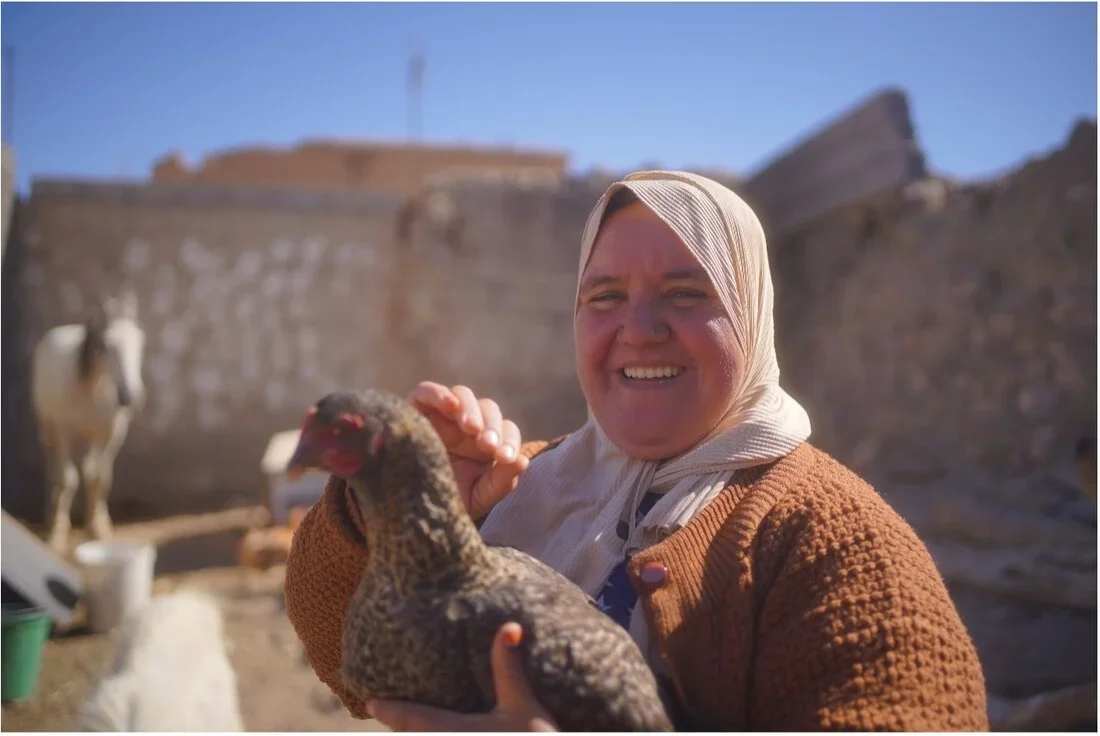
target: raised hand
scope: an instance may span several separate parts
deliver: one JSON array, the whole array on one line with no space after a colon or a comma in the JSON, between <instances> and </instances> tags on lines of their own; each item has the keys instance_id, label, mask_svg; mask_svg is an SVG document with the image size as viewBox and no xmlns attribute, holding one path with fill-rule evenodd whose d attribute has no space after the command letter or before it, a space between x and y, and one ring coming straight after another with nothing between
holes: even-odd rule
<instances>
[{"instance_id":1,"label":"raised hand","mask_svg":"<svg viewBox=\"0 0 1100 736\"><path fill-rule=\"evenodd\" d=\"M440 436L449 454L460 492L470 515L474 520L480 520L506 495L515 488L520 475L527 468L529 460L519 453L521 438L519 429L512 421L504 419L497 403L487 398L478 399L468 387L460 385L449 388L437 383L425 381L417 385L407 396L407 400L430 421Z\"/></svg>"}]
</instances>

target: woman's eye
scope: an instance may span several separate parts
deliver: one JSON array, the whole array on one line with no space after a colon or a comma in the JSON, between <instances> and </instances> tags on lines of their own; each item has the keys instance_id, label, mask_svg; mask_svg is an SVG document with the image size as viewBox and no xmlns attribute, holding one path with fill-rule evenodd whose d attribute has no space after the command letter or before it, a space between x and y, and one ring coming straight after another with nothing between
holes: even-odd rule
<instances>
[{"instance_id":1,"label":"woman's eye","mask_svg":"<svg viewBox=\"0 0 1100 736\"><path fill-rule=\"evenodd\" d=\"M613 292L606 292L594 296L590 298L590 302L598 304L609 304L621 299L621 295Z\"/></svg>"},{"instance_id":2,"label":"woman's eye","mask_svg":"<svg viewBox=\"0 0 1100 736\"><path fill-rule=\"evenodd\" d=\"M696 302L706 298L705 294L696 290L686 289L680 289L672 292L667 296L672 299L679 302Z\"/></svg>"}]
</instances>

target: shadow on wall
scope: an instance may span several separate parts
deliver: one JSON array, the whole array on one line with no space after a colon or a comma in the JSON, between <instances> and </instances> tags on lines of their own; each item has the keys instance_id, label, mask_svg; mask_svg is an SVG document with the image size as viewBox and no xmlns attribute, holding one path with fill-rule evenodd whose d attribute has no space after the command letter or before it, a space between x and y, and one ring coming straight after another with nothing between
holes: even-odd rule
<instances>
[{"instance_id":1,"label":"shadow on wall","mask_svg":"<svg viewBox=\"0 0 1100 736\"><path fill-rule=\"evenodd\" d=\"M2 406L2 432L4 439L4 458L0 479L3 486L2 503L4 510L16 517L37 522L45 519L45 479L42 471L43 459L37 440L37 428L29 392L29 351L34 339L29 333L29 320L26 313L27 301L24 297L26 286L22 279L26 262L26 255L22 234L25 217L25 204L16 198L12 201L0 273L0 382L0 402ZM18 438L31 438L30 442Z\"/></svg>"}]
</instances>

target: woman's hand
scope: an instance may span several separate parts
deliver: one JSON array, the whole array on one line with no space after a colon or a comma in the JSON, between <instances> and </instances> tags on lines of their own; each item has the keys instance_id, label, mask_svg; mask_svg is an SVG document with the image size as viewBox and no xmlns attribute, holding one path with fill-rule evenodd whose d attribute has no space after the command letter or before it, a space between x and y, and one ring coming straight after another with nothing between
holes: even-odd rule
<instances>
[{"instance_id":1,"label":"woman's hand","mask_svg":"<svg viewBox=\"0 0 1100 736\"><path fill-rule=\"evenodd\" d=\"M522 630L518 623L506 623L497 632L491 650L491 662L497 705L492 712L485 714L463 714L436 708L398 701L371 701L367 703L367 712L374 718L394 731L555 731L551 718L535 699L527 683L519 657L515 650L522 637Z\"/></svg>"},{"instance_id":2,"label":"woman's hand","mask_svg":"<svg viewBox=\"0 0 1100 736\"><path fill-rule=\"evenodd\" d=\"M476 521L485 516L501 499L515 488L520 474L528 467L529 459L519 453L521 438L519 429L513 422L503 419L499 406L490 399L478 399L469 388L460 385L449 388L435 382L421 382L407 396L408 401L431 421L448 451L458 487L470 516Z\"/></svg>"}]
</instances>

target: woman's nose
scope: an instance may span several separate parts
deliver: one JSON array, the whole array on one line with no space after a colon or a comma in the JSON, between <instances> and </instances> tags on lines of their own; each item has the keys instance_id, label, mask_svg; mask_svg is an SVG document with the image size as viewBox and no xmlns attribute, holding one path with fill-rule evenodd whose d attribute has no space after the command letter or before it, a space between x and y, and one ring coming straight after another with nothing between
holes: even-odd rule
<instances>
[{"instance_id":1,"label":"woman's nose","mask_svg":"<svg viewBox=\"0 0 1100 736\"><path fill-rule=\"evenodd\" d=\"M619 331L619 341L628 345L637 346L668 341L670 334L670 330L667 324L662 318L656 306L650 300L640 300L629 305L622 313L622 321Z\"/></svg>"}]
</instances>

